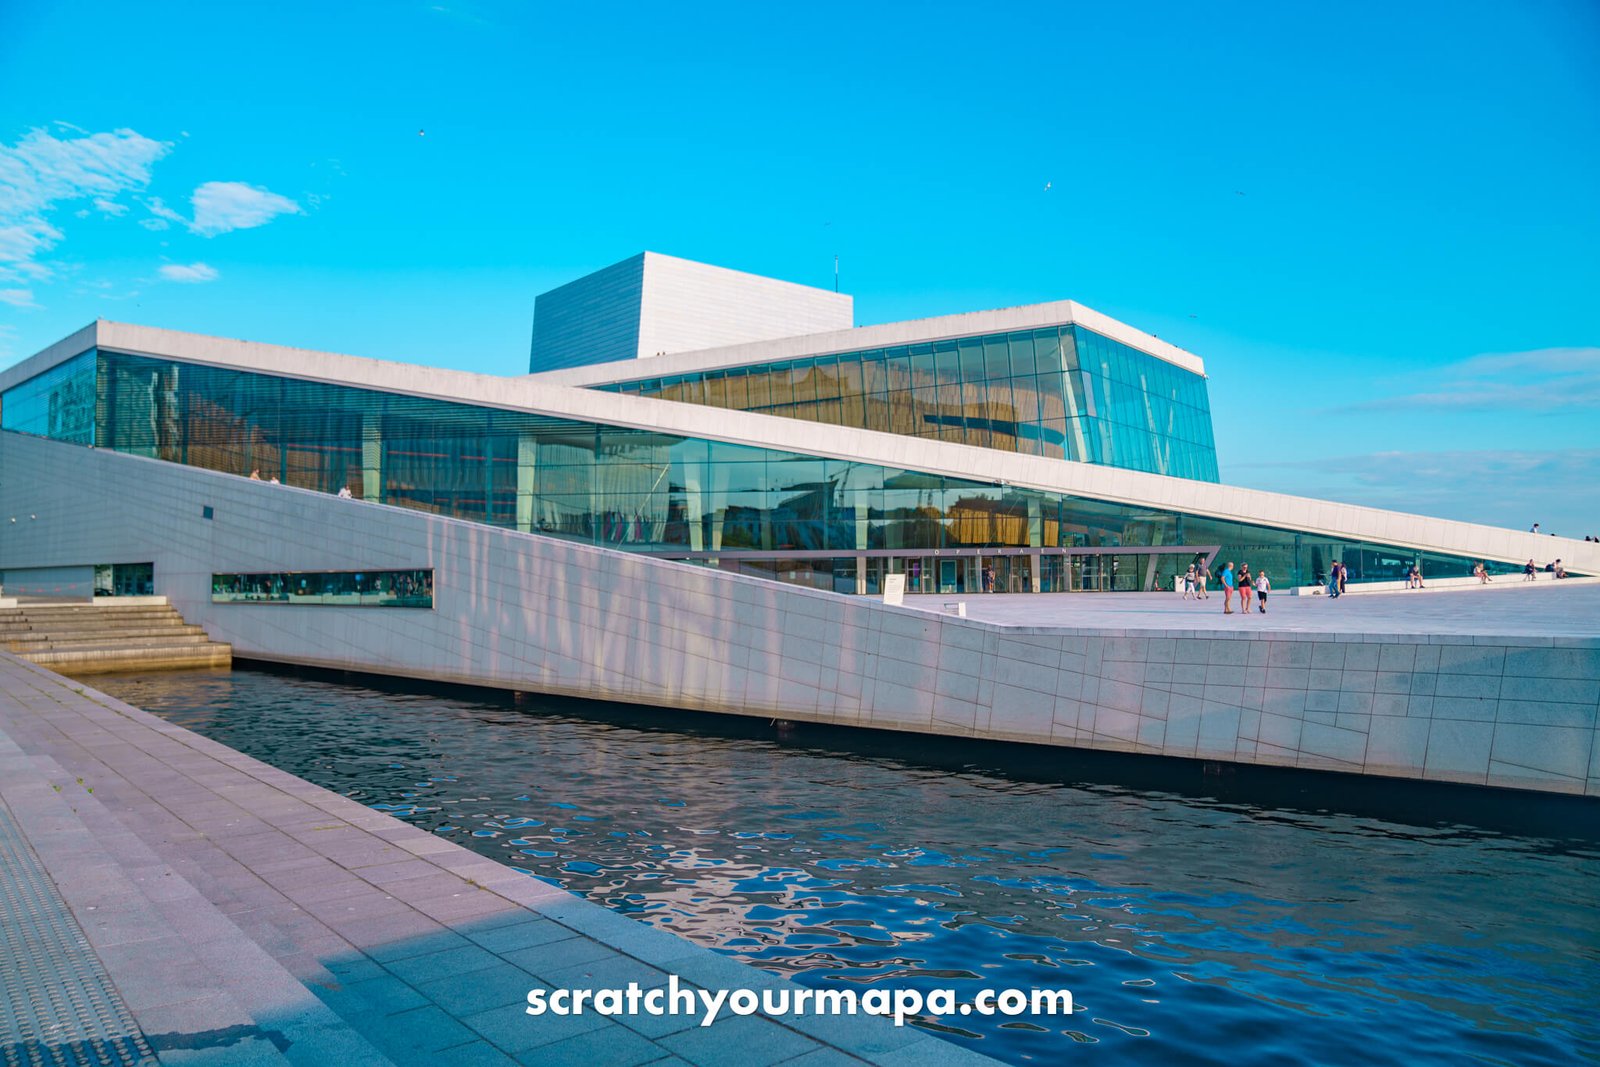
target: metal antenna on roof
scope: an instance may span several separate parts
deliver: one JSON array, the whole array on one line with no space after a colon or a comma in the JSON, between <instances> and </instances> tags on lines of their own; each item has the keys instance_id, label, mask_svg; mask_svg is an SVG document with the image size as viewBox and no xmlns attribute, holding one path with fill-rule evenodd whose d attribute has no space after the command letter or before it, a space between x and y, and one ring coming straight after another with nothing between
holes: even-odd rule
<instances>
[{"instance_id":1,"label":"metal antenna on roof","mask_svg":"<svg viewBox=\"0 0 1600 1067\"><path fill-rule=\"evenodd\" d=\"M835 276L835 292L839 293L839 256L836 254L834 258Z\"/></svg>"}]
</instances>

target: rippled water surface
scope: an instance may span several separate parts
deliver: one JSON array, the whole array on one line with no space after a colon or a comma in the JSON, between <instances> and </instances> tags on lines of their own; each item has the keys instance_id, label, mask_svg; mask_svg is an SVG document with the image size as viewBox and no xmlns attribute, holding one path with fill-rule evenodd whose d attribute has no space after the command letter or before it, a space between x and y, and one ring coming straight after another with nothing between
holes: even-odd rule
<instances>
[{"instance_id":1,"label":"rippled water surface","mask_svg":"<svg viewBox=\"0 0 1600 1067\"><path fill-rule=\"evenodd\" d=\"M781 735L762 722L389 691L247 670L96 678L95 686L240 750L628 914L813 986L844 982L961 989L1046 986L1071 989L1079 1010L1069 1019L961 1020L946 1035L1014 1063L1440 1063L1568 1064L1600 1061L1600 919L1600 853L1593 805L1536 806L1515 830L1423 817L1404 800L1379 815L1341 813L1340 780L1307 776L1295 805L1202 791L1191 795L1098 782L1032 754L862 733L798 729Z\"/></svg>"}]
</instances>

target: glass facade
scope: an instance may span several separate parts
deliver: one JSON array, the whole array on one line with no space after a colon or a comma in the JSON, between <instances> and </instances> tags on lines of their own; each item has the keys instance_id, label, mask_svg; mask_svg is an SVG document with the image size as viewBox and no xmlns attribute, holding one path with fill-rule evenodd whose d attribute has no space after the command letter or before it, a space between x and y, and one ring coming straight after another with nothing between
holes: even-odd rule
<instances>
[{"instance_id":1,"label":"glass facade","mask_svg":"<svg viewBox=\"0 0 1600 1067\"><path fill-rule=\"evenodd\" d=\"M96 353L91 350L64 362L37 376L6 391L0 399L0 427L83 445L95 445L97 369Z\"/></svg>"},{"instance_id":2,"label":"glass facade","mask_svg":"<svg viewBox=\"0 0 1600 1067\"><path fill-rule=\"evenodd\" d=\"M1026 331L968 337L607 384L601 390L809 420L1214 482L1219 479L1205 377L1073 324Z\"/></svg>"},{"instance_id":3,"label":"glass facade","mask_svg":"<svg viewBox=\"0 0 1600 1067\"><path fill-rule=\"evenodd\" d=\"M279 572L236 574L212 574L212 601L220 603L244 602L355 607L397 607L430 609L433 605L433 573L431 569L396 571L332 572Z\"/></svg>"},{"instance_id":4,"label":"glass facade","mask_svg":"<svg viewBox=\"0 0 1600 1067\"><path fill-rule=\"evenodd\" d=\"M69 374L40 376L0 396L0 426L239 475L279 479L283 484L539 534L646 553L843 592L876 592L884 574L906 573L910 592L1167 589L1192 560L1230 559L1269 571L1279 587L1319 580L1334 560L1346 562L1352 582L1399 578L1418 559L1427 577L1469 576L1471 560L858 462L126 354L99 351ZM74 419L39 420L36 413L82 408L83 367L94 371L94 418L86 428Z\"/></svg>"}]
</instances>

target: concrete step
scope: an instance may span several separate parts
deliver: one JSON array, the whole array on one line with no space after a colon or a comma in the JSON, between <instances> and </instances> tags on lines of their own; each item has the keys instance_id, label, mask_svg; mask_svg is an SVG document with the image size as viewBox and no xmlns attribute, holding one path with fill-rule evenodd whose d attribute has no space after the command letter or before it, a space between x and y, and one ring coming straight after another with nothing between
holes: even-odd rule
<instances>
[{"instance_id":1,"label":"concrete step","mask_svg":"<svg viewBox=\"0 0 1600 1067\"><path fill-rule=\"evenodd\" d=\"M39 641L58 640L84 641L109 638L126 639L184 636L206 637L202 627L186 624L174 624L160 627L148 626L125 628L101 627L90 629L53 628L47 631L29 630L9 632L0 628L0 642L25 645Z\"/></svg>"},{"instance_id":2,"label":"concrete step","mask_svg":"<svg viewBox=\"0 0 1600 1067\"><path fill-rule=\"evenodd\" d=\"M57 619L45 618L35 618L7 621L0 621L0 635L48 630L81 630L165 627L185 624L181 616L175 614L160 616L116 617L78 617Z\"/></svg>"},{"instance_id":3,"label":"concrete step","mask_svg":"<svg viewBox=\"0 0 1600 1067\"><path fill-rule=\"evenodd\" d=\"M7 648L39 665L75 675L124 671L231 667L231 645L212 643L203 628L185 623L180 613L166 603L109 604L31 604L0 612L0 648Z\"/></svg>"},{"instance_id":4,"label":"concrete step","mask_svg":"<svg viewBox=\"0 0 1600 1067\"><path fill-rule=\"evenodd\" d=\"M123 646L93 649L47 650L27 653L24 658L35 664L57 672L73 676L100 673L178 669L231 668L231 645L210 643L177 647L131 648Z\"/></svg>"},{"instance_id":5,"label":"concrete step","mask_svg":"<svg viewBox=\"0 0 1600 1067\"><path fill-rule=\"evenodd\" d=\"M181 617L175 608L164 606L134 607L126 608L85 606L73 608L40 608L22 607L0 611L0 623L44 620L63 621L98 618L108 619L165 618Z\"/></svg>"},{"instance_id":6,"label":"concrete step","mask_svg":"<svg viewBox=\"0 0 1600 1067\"><path fill-rule=\"evenodd\" d=\"M55 633L34 635L29 639L0 639L0 643L19 654L48 650L90 649L112 647L140 648L179 647L210 643L208 636L188 633L164 634L134 637L113 632L90 635L79 635Z\"/></svg>"}]
</instances>

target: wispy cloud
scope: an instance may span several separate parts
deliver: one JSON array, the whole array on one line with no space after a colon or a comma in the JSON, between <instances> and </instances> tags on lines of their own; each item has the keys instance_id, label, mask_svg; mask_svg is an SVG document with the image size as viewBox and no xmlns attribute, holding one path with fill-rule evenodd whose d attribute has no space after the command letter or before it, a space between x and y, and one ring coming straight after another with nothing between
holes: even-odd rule
<instances>
[{"instance_id":1,"label":"wispy cloud","mask_svg":"<svg viewBox=\"0 0 1600 1067\"><path fill-rule=\"evenodd\" d=\"M167 264L160 267L158 273L165 280L184 283L201 283L213 281L220 277L219 272L202 261L186 265L178 264Z\"/></svg>"},{"instance_id":2,"label":"wispy cloud","mask_svg":"<svg viewBox=\"0 0 1600 1067\"><path fill-rule=\"evenodd\" d=\"M1428 372L1432 387L1421 391L1363 401L1344 410L1385 411L1427 410L1463 412L1529 411L1546 412L1600 406L1600 346L1542 349L1516 353L1478 355Z\"/></svg>"},{"instance_id":3,"label":"wispy cloud","mask_svg":"<svg viewBox=\"0 0 1600 1067\"><path fill-rule=\"evenodd\" d=\"M427 8L431 13L477 26L490 26L493 22L477 11L473 10L474 4L460 2L451 5L437 4L430 4Z\"/></svg>"},{"instance_id":4,"label":"wispy cloud","mask_svg":"<svg viewBox=\"0 0 1600 1067\"><path fill-rule=\"evenodd\" d=\"M32 309L39 307L35 302L31 288L9 288L0 290L0 302L17 308Z\"/></svg>"},{"instance_id":5,"label":"wispy cloud","mask_svg":"<svg viewBox=\"0 0 1600 1067\"><path fill-rule=\"evenodd\" d=\"M266 189L239 182L207 182L196 188L192 198L194 217L190 227L193 232L208 237L236 230L260 227L280 215L303 214L303 209L294 201Z\"/></svg>"},{"instance_id":6,"label":"wispy cloud","mask_svg":"<svg viewBox=\"0 0 1600 1067\"><path fill-rule=\"evenodd\" d=\"M14 145L0 145L0 280L47 279L53 272L41 259L64 235L48 221L50 213L61 204L92 197L98 209L118 214L115 198L124 192L144 188L150 181L150 166L169 152L171 144L149 139L128 128L61 139L44 129L33 129Z\"/></svg>"},{"instance_id":7,"label":"wispy cloud","mask_svg":"<svg viewBox=\"0 0 1600 1067\"><path fill-rule=\"evenodd\" d=\"M1225 476L1232 483L1398 511L1526 530L1536 520L1544 531L1578 537L1600 532L1600 452L1599 448L1563 450L1463 450L1428 452L1378 452L1312 460L1230 464Z\"/></svg>"}]
</instances>

